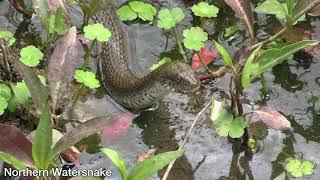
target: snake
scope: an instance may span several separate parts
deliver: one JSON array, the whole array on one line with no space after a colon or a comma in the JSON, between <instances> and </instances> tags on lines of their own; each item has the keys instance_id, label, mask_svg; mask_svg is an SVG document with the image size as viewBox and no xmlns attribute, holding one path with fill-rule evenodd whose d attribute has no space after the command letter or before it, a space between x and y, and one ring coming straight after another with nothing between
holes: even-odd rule
<instances>
[{"instance_id":1,"label":"snake","mask_svg":"<svg viewBox=\"0 0 320 180\"><path fill-rule=\"evenodd\" d=\"M171 91L175 91L181 93L194 93L198 91L201 84L194 71L189 65L177 60L161 66L155 70L143 75L141 74L134 73L130 65L133 63L130 51L128 35L124 28L122 23L118 18L116 14L116 9L113 4L109 3L106 7L92 18L94 22L98 22L101 23L111 31L112 35L109 41L100 44L100 53L98 57L98 62L103 86L104 86L110 96L118 103L130 110L139 111L148 108Z\"/></svg>"}]
</instances>

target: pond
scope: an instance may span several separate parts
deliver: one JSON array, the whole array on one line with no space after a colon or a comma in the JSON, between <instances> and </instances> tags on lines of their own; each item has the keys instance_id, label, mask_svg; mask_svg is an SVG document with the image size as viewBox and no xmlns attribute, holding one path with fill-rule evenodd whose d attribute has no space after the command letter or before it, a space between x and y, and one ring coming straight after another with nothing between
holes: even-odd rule
<instances>
[{"instance_id":1,"label":"pond","mask_svg":"<svg viewBox=\"0 0 320 180\"><path fill-rule=\"evenodd\" d=\"M320 105L319 101L320 93L320 55L318 51L311 54L301 50L290 57L290 59L274 67L271 71L264 73L265 83L269 90L267 96L261 93L262 86L260 82L253 83L245 92L243 99L243 108L245 113L263 106L269 106L275 108L290 121L292 128L285 130L280 130L252 127L251 130L261 134L266 131L262 138L257 141L259 147L254 150L244 148L239 141L218 135L210 118L210 108L208 108L194 128L184 148L185 152L175 163L171 171L168 179L198 180L227 179L255 179L260 180L274 179L285 172L285 164L290 157L300 158L311 161L317 165L312 175L296 179L320 179L320 156L318 152L320 148ZM164 99L160 100L154 108L140 112L135 118L132 124L124 135L111 141L102 138L98 135L93 135L79 142L76 146L81 152L79 165L70 164L73 169L97 169L101 168L110 169L113 175L104 179L121 179L121 175L110 160L100 151L100 146L109 147L120 153L127 163L127 168L131 169L137 161L137 157L152 148L157 148L156 154L164 152L177 150L184 140L187 132L199 112L214 98L219 99L225 98L228 105L232 101L229 93L230 79L230 72L222 77L202 81L201 89L195 94L183 94L175 92L171 92L165 95ZM136 21L123 24L129 35L131 54L133 58L133 69L139 73L147 73L149 67L163 57L181 58L175 39L152 23L144 23L140 21ZM215 4L220 10L217 18L213 20L214 33L208 38L218 40L228 51L233 56L239 49L250 46L251 41L246 32L246 28L236 16L230 7L221 0L217 1L207 1L211 4ZM78 116L92 117L118 111L125 112L126 110L121 107L113 105L115 102L106 97L106 93L102 88L94 94L88 95L86 99L79 102L75 112L79 112ZM147 1L159 8L166 7L181 7L187 16L177 28L180 33L185 29L199 25L199 18L193 16L190 7L192 3L188 1L177 0L163 1ZM277 28L284 24L274 16L254 13L256 36L260 39L265 39L275 33ZM17 31L24 26L12 22L12 17L7 9L14 11L8 1L0 1L0 30ZM316 34L320 32L320 19L316 17L307 17L305 21L299 22L296 26L306 31ZM224 38L224 29L234 24L241 30L231 38ZM223 65L221 57L208 66L212 68ZM154 175L149 179L161 179L166 168ZM127 1L122 0L114 3L119 7ZM253 8L264 1L252 1ZM294 179L288 172L282 179ZM197 74L206 74L204 69L197 70ZM188 59L192 59L192 53L187 52ZM258 117L252 116L252 121L256 122ZM297 31L292 31L290 35L294 35ZM91 64L93 70L95 65ZM5 121L0 118L1 122Z\"/></svg>"}]
</instances>

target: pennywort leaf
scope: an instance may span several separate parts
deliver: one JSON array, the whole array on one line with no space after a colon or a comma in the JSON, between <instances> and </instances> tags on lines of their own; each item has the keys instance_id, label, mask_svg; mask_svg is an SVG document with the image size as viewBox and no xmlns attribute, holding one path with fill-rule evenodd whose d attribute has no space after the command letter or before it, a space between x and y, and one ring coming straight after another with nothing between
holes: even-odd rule
<instances>
[{"instance_id":1,"label":"pennywort leaf","mask_svg":"<svg viewBox=\"0 0 320 180\"><path fill-rule=\"evenodd\" d=\"M191 28L184 30L183 33L184 38L183 41L186 48L198 51L203 47L204 47L205 43L208 39L208 34L205 32L199 27L191 27Z\"/></svg>"},{"instance_id":2,"label":"pennywort leaf","mask_svg":"<svg viewBox=\"0 0 320 180\"><path fill-rule=\"evenodd\" d=\"M170 9L161 9L159 12L158 16L159 20L157 22L158 27L161 28L166 29L170 29L176 26L176 24L177 24L182 21L185 16L181 8L174 8Z\"/></svg>"},{"instance_id":3,"label":"pennywort leaf","mask_svg":"<svg viewBox=\"0 0 320 180\"><path fill-rule=\"evenodd\" d=\"M154 17L157 12L156 8L150 4L149 3L145 3L140 1L131 1L130 3L129 1L129 6L138 16L138 17L144 21L153 21Z\"/></svg>"},{"instance_id":4,"label":"pennywort leaf","mask_svg":"<svg viewBox=\"0 0 320 180\"><path fill-rule=\"evenodd\" d=\"M135 19L139 16L127 5L121 7L117 10L116 14L117 12L117 15L121 21L130 21Z\"/></svg>"},{"instance_id":5,"label":"pennywort leaf","mask_svg":"<svg viewBox=\"0 0 320 180\"><path fill-rule=\"evenodd\" d=\"M0 39L4 39L5 41L7 46L12 46L16 40L13 35L10 31L0 31Z\"/></svg>"},{"instance_id":6,"label":"pennywort leaf","mask_svg":"<svg viewBox=\"0 0 320 180\"><path fill-rule=\"evenodd\" d=\"M93 89L95 89L99 87L100 87L100 83L99 82L96 78L94 73L89 71L77 70L76 69L74 77L77 81L78 82L83 84Z\"/></svg>"},{"instance_id":7,"label":"pennywort leaf","mask_svg":"<svg viewBox=\"0 0 320 180\"><path fill-rule=\"evenodd\" d=\"M217 17L218 11L219 13L219 8L217 8L217 7L213 5L209 5L209 4L205 2L201 2L197 4L196 4L191 7L192 12L197 16L204 17Z\"/></svg>"},{"instance_id":8,"label":"pennywort leaf","mask_svg":"<svg viewBox=\"0 0 320 180\"><path fill-rule=\"evenodd\" d=\"M23 48L20 53L20 59L18 59L26 65L30 67L34 67L38 65L39 64L41 59L43 58L43 54L39 49L32 45L30 45L28 46Z\"/></svg>"},{"instance_id":9,"label":"pennywort leaf","mask_svg":"<svg viewBox=\"0 0 320 180\"><path fill-rule=\"evenodd\" d=\"M103 26L103 24L99 23L95 23L97 24L93 24L85 26L83 30L84 30L84 36L90 40L98 40L100 42L105 42L109 40L112 34L111 33L108 29Z\"/></svg>"},{"instance_id":10,"label":"pennywort leaf","mask_svg":"<svg viewBox=\"0 0 320 180\"><path fill-rule=\"evenodd\" d=\"M315 166L315 164L313 162L306 160L293 159L289 159L285 166L286 171L288 171L292 176L297 177L307 176L313 174Z\"/></svg>"}]
</instances>

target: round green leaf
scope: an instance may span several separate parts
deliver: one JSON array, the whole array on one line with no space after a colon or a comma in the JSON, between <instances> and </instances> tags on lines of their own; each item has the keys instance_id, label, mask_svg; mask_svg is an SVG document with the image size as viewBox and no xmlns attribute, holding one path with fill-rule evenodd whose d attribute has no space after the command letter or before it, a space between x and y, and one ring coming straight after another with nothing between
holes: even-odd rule
<instances>
[{"instance_id":1,"label":"round green leaf","mask_svg":"<svg viewBox=\"0 0 320 180\"><path fill-rule=\"evenodd\" d=\"M244 133L244 128L246 127L246 123L243 117L237 117L239 118L235 118L232 122L229 127L229 136L232 138L240 138Z\"/></svg>"},{"instance_id":2,"label":"round green leaf","mask_svg":"<svg viewBox=\"0 0 320 180\"><path fill-rule=\"evenodd\" d=\"M0 31L0 39L4 38L8 38L8 42L7 40L6 44L8 46L14 45L13 44L16 40L13 36L13 34L9 31Z\"/></svg>"},{"instance_id":3,"label":"round green leaf","mask_svg":"<svg viewBox=\"0 0 320 180\"><path fill-rule=\"evenodd\" d=\"M15 94L16 100L18 104L26 105L29 101L29 99L31 96L30 92L24 81L20 82L18 82L14 87Z\"/></svg>"},{"instance_id":4,"label":"round green leaf","mask_svg":"<svg viewBox=\"0 0 320 180\"><path fill-rule=\"evenodd\" d=\"M132 10L138 14L138 17L145 21L151 21L155 18L154 17L157 12L156 8L154 7L150 4L139 1L131 1L133 2L129 2L129 6Z\"/></svg>"},{"instance_id":5,"label":"round green leaf","mask_svg":"<svg viewBox=\"0 0 320 180\"><path fill-rule=\"evenodd\" d=\"M291 159L286 163L285 168L292 176L296 177L300 177L313 174L315 166L311 161L306 161L308 160L303 161L298 159Z\"/></svg>"},{"instance_id":6,"label":"round green leaf","mask_svg":"<svg viewBox=\"0 0 320 180\"><path fill-rule=\"evenodd\" d=\"M18 59L26 65L30 67L34 67L39 64L41 59L43 58L43 54L39 49L32 45L30 45L28 46L23 48L20 53L20 59Z\"/></svg>"},{"instance_id":7,"label":"round green leaf","mask_svg":"<svg viewBox=\"0 0 320 180\"><path fill-rule=\"evenodd\" d=\"M95 39L99 41L100 42L105 42L109 40L112 34L108 29L103 26L103 24L99 23L95 23L97 24L93 24L85 26L83 30L84 30L84 36L90 40L95 40Z\"/></svg>"},{"instance_id":8,"label":"round green leaf","mask_svg":"<svg viewBox=\"0 0 320 180\"><path fill-rule=\"evenodd\" d=\"M203 47L204 47L205 41L207 41L208 37L208 34L205 32L199 27L192 27L192 28L184 30L183 32L184 40L184 44L186 48L191 49L198 51Z\"/></svg>"},{"instance_id":9,"label":"round green leaf","mask_svg":"<svg viewBox=\"0 0 320 180\"><path fill-rule=\"evenodd\" d=\"M99 87L100 87L100 83L99 82L96 78L94 73L89 71L77 70L76 69L74 77L78 82L83 84L93 89L95 89Z\"/></svg>"},{"instance_id":10,"label":"round green leaf","mask_svg":"<svg viewBox=\"0 0 320 180\"><path fill-rule=\"evenodd\" d=\"M219 13L219 8L217 8L217 7L213 5L209 5L209 4L205 2L201 2L196 5L193 5L191 9L196 16L205 17L217 17L218 11Z\"/></svg>"},{"instance_id":11,"label":"round green leaf","mask_svg":"<svg viewBox=\"0 0 320 180\"><path fill-rule=\"evenodd\" d=\"M0 96L0 115L2 115L3 114L5 109L8 107L8 103L6 99L4 97Z\"/></svg>"},{"instance_id":12,"label":"round green leaf","mask_svg":"<svg viewBox=\"0 0 320 180\"><path fill-rule=\"evenodd\" d=\"M181 8L174 8L172 9L161 9L159 12L158 16L159 20L157 21L158 25L159 28L170 29L176 26L177 23L181 22L185 15L182 10Z\"/></svg>"},{"instance_id":13,"label":"round green leaf","mask_svg":"<svg viewBox=\"0 0 320 180\"><path fill-rule=\"evenodd\" d=\"M138 17L136 13L127 5L123 6L116 11L118 12L116 12L118 16L121 21L130 21L136 19Z\"/></svg>"},{"instance_id":14,"label":"round green leaf","mask_svg":"<svg viewBox=\"0 0 320 180\"><path fill-rule=\"evenodd\" d=\"M6 84L0 83L0 96L2 97L7 101L11 98L12 94L11 96L11 91L10 86L9 88Z\"/></svg>"},{"instance_id":15,"label":"round green leaf","mask_svg":"<svg viewBox=\"0 0 320 180\"><path fill-rule=\"evenodd\" d=\"M315 164L309 161L303 161L301 165L301 169L304 175L309 175L313 174L315 165L313 165Z\"/></svg>"}]
</instances>

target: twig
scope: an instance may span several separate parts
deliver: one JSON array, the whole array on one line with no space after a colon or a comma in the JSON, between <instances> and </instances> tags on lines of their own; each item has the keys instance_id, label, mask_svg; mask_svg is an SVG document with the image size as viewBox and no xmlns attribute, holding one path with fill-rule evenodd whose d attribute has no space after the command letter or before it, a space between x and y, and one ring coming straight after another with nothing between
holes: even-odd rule
<instances>
[{"instance_id":1,"label":"twig","mask_svg":"<svg viewBox=\"0 0 320 180\"><path fill-rule=\"evenodd\" d=\"M210 105L211 104L211 100L197 115L195 118L195 119L192 124L187 133L185 136L184 140L180 146L179 146L178 150L182 150L189 139L190 136L192 131L196 124L199 120L202 115ZM163 180L167 180L168 177L171 170L173 166L175 161L172 161L168 166L164 175L162 179Z\"/></svg>"},{"instance_id":2,"label":"twig","mask_svg":"<svg viewBox=\"0 0 320 180\"><path fill-rule=\"evenodd\" d=\"M212 79L224 76L228 71L228 68L226 66L222 66L224 67L220 67L218 70L214 71L211 71L211 73L207 75L200 76L199 79L202 81L209 79Z\"/></svg>"}]
</instances>

